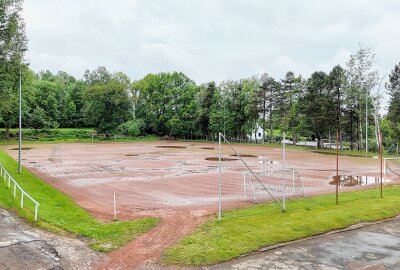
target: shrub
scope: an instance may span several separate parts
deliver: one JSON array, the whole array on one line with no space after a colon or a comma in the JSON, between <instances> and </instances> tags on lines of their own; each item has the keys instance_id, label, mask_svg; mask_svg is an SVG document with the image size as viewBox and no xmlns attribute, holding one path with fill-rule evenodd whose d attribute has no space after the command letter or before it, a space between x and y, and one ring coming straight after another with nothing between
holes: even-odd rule
<instances>
[{"instance_id":1,"label":"shrub","mask_svg":"<svg viewBox=\"0 0 400 270\"><path fill-rule=\"evenodd\" d=\"M118 131L125 135L127 135L135 137L140 135L141 134L141 130L142 122L139 120L135 119L124 123L122 124L118 127Z\"/></svg>"}]
</instances>

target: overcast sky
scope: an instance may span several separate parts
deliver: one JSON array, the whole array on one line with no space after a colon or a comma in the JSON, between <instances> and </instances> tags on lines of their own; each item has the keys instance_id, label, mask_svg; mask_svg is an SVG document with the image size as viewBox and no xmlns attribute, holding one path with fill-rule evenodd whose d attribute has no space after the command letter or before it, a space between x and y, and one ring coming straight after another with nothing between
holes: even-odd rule
<instances>
[{"instance_id":1,"label":"overcast sky","mask_svg":"<svg viewBox=\"0 0 400 270\"><path fill-rule=\"evenodd\" d=\"M245 0L113 0L25 0L24 14L29 42L28 58L34 71L47 70L54 72L63 70L81 79L85 70L105 66L111 71L121 71L126 73L135 81L147 74L168 71L182 71L198 83L228 79L238 79L267 72L279 80L289 70L306 77L316 70L328 71L336 64L345 65L351 53L355 53L360 43L373 49L376 54L376 67L382 75L391 71L396 63L400 63L400 1L334 0L285 1Z\"/></svg>"}]
</instances>

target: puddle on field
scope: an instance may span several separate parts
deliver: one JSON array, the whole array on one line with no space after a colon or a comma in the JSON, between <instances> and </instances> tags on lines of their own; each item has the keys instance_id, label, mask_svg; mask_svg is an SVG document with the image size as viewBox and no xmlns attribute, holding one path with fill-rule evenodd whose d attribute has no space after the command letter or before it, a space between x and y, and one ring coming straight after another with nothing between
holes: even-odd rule
<instances>
[{"instance_id":1,"label":"puddle on field","mask_svg":"<svg viewBox=\"0 0 400 270\"><path fill-rule=\"evenodd\" d=\"M22 147L21 150L31 150L35 148L32 147ZM12 148L9 150L19 150L19 148Z\"/></svg>"},{"instance_id":2,"label":"puddle on field","mask_svg":"<svg viewBox=\"0 0 400 270\"><path fill-rule=\"evenodd\" d=\"M219 161L219 157L209 157L205 158L205 160L210 161ZM240 159L230 158L221 158L221 161L235 161Z\"/></svg>"},{"instance_id":3,"label":"puddle on field","mask_svg":"<svg viewBox=\"0 0 400 270\"><path fill-rule=\"evenodd\" d=\"M187 147L185 146L178 146L174 145L176 146L156 146L156 147L160 148L164 148L179 149L184 149Z\"/></svg>"},{"instance_id":4,"label":"puddle on field","mask_svg":"<svg viewBox=\"0 0 400 270\"><path fill-rule=\"evenodd\" d=\"M250 154L238 154L242 157L251 158L256 158L257 156ZM238 156L236 154L233 154L229 156L236 156L234 157Z\"/></svg>"},{"instance_id":5,"label":"puddle on field","mask_svg":"<svg viewBox=\"0 0 400 270\"><path fill-rule=\"evenodd\" d=\"M379 177L367 176L362 176L344 175L340 175L338 176L339 180L339 186L347 187L360 186L365 186L369 185L380 184L380 179ZM328 183L331 185L336 185L337 181L338 181L337 176L333 176L331 181Z\"/></svg>"}]
</instances>

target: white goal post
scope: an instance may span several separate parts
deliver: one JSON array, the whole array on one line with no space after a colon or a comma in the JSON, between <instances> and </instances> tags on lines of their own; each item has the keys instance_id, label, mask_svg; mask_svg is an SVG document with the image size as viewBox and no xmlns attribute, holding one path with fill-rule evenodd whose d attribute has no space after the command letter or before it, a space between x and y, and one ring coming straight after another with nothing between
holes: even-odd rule
<instances>
[{"instance_id":1,"label":"white goal post","mask_svg":"<svg viewBox=\"0 0 400 270\"><path fill-rule=\"evenodd\" d=\"M384 182L386 185L387 180L387 176L389 172L395 174L400 177L400 157L393 157L389 158L384 158L383 172L384 176ZM390 161L394 160L392 161L398 161L399 163L399 170L393 169L389 166Z\"/></svg>"},{"instance_id":2,"label":"white goal post","mask_svg":"<svg viewBox=\"0 0 400 270\"><path fill-rule=\"evenodd\" d=\"M63 150L62 146L57 144L51 150L50 155L48 159L49 161L54 162L62 162L63 160Z\"/></svg>"},{"instance_id":3,"label":"white goal post","mask_svg":"<svg viewBox=\"0 0 400 270\"><path fill-rule=\"evenodd\" d=\"M267 189L275 196L279 196L280 193L284 193L288 195L295 195L297 194L306 197L305 188L300 174L297 169L293 169L287 168L286 170L285 177L288 181L289 185L282 186L282 182L268 183L268 178L281 178L283 173L283 169L272 170L270 166L269 170L257 171L250 172L246 171L243 172L243 191L246 197L249 190L250 191L253 202L257 202L257 195L258 191ZM252 175L257 175L259 179L265 185L260 186L257 181ZM297 192L298 189L302 191ZM277 162L272 164L278 164Z\"/></svg>"},{"instance_id":4,"label":"white goal post","mask_svg":"<svg viewBox=\"0 0 400 270\"><path fill-rule=\"evenodd\" d=\"M247 151L239 146L233 146L223 134L219 132L218 149L218 218L220 221L223 209L238 209L246 206L250 203L260 203L270 201L274 203L285 213L286 207L285 202L287 196L293 197L298 196L305 196L305 188L299 170L290 167L289 163L286 159L285 143L281 148L276 148L266 149L264 156L256 156L249 153L239 154L239 151Z\"/></svg>"}]
</instances>

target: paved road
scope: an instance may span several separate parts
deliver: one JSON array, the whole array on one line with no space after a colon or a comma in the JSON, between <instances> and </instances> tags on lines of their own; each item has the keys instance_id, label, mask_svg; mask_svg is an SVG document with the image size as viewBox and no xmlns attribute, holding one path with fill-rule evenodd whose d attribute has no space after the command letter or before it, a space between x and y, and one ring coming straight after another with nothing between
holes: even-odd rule
<instances>
[{"instance_id":1,"label":"paved road","mask_svg":"<svg viewBox=\"0 0 400 270\"><path fill-rule=\"evenodd\" d=\"M60 236L31 227L21 220L3 209L0 209L0 270L15 270L26 269L32 270L41 269L51 269L55 270L70 269L80 269L78 270L90 269L93 263L103 260L102 256L88 248L86 243L79 240Z\"/></svg>"},{"instance_id":2,"label":"paved road","mask_svg":"<svg viewBox=\"0 0 400 270\"><path fill-rule=\"evenodd\" d=\"M400 218L396 220L368 226L360 229L338 233L307 240L290 245L232 261L207 268L210 269L243 269L250 270L267 269L271 270L278 269L292 270L303 269L318 269L325 270L348 269L357 270L388 269L392 269L396 270L400 269Z\"/></svg>"}]
</instances>

